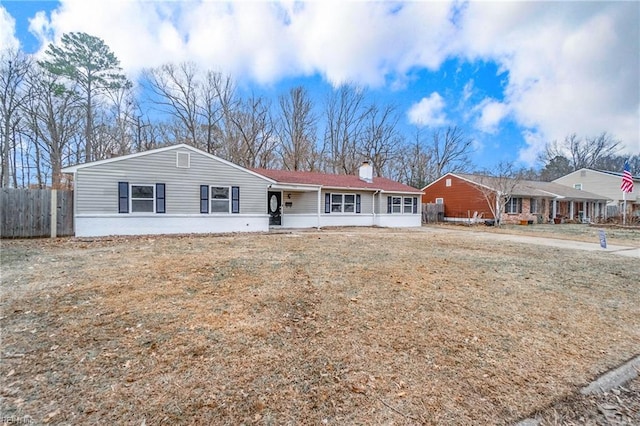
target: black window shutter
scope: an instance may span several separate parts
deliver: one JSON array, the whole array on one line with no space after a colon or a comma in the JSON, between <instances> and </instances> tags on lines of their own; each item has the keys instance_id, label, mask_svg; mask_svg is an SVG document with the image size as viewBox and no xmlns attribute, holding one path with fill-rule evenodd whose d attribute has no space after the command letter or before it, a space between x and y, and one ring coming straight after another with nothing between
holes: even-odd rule
<instances>
[{"instance_id":1,"label":"black window shutter","mask_svg":"<svg viewBox=\"0 0 640 426\"><path fill-rule=\"evenodd\" d=\"M387 198L387 212L388 214L392 213L392 198L393 197L389 196Z\"/></svg>"},{"instance_id":2,"label":"black window shutter","mask_svg":"<svg viewBox=\"0 0 640 426\"><path fill-rule=\"evenodd\" d=\"M129 202L128 198L129 187L128 182L118 182L118 207L119 213L129 213Z\"/></svg>"},{"instance_id":3,"label":"black window shutter","mask_svg":"<svg viewBox=\"0 0 640 426\"><path fill-rule=\"evenodd\" d=\"M356 213L361 213L361 196L360 194L356 194L356 205L355 207Z\"/></svg>"},{"instance_id":4,"label":"black window shutter","mask_svg":"<svg viewBox=\"0 0 640 426\"><path fill-rule=\"evenodd\" d=\"M165 213L166 211L165 194L165 184L163 183L156 183L156 213Z\"/></svg>"},{"instance_id":5,"label":"black window shutter","mask_svg":"<svg viewBox=\"0 0 640 426\"><path fill-rule=\"evenodd\" d=\"M240 194L240 188L237 186L233 186L232 189L232 213L239 213L240 211L240 197L239 192Z\"/></svg>"},{"instance_id":6,"label":"black window shutter","mask_svg":"<svg viewBox=\"0 0 640 426\"><path fill-rule=\"evenodd\" d=\"M417 197L413 197L413 214L417 214L418 212L418 199Z\"/></svg>"},{"instance_id":7,"label":"black window shutter","mask_svg":"<svg viewBox=\"0 0 640 426\"><path fill-rule=\"evenodd\" d=\"M327 193L325 195L325 212L326 214L330 213L331 209L331 194Z\"/></svg>"},{"instance_id":8,"label":"black window shutter","mask_svg":"<svg viewBox=\"0 0 640 426\"><path fill-rule=\"evenodd\" d=\"M209 186L207 185L201 185L200 188L200 213L209 213Z\"/></svg>"},{"instance_id":9,"label":"black window shutter","mask_svg":"<svg viewBox=\"0 0 640 426\"><path fill-rule=\"evenodd\" d=\"M518 198L517 200L518 202L518 213L522 213L522 198Z\"/></svg>"}]
</instances>

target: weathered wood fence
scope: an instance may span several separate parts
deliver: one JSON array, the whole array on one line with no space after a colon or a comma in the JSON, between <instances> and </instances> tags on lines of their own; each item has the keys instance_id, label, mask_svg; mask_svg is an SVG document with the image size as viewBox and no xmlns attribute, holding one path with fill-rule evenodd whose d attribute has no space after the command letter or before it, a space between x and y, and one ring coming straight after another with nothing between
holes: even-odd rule
<instances>
[{"instance_id":1,"label":"weathered wood fence","mask_svg":"<svg viewBox=\"0 0 640 426\"><path fill-rule=\"evenodd\" d=\"M35 189L21 189L3 188L0 193L0 238L21 238L67 236L74 235L73 214L73 191L65 190Z\"/></svg>"},{"instance_id":2,"label":"weathered wood fence","mask_svg":"<svg viewBox=\"0 0 640 426\"><path fill-rule=\"evenodd\" d=\"M425 223L444 222L444 204L440 203L427 203L422 205L422 222Z\"/></svg>"}]
</instances>

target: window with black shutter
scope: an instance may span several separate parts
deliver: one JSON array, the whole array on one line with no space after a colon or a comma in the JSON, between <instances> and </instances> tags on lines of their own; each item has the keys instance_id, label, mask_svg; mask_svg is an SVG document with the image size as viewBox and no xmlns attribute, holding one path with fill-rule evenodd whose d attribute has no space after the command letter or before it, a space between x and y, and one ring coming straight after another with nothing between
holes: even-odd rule
<instances>
[{"instance_id":1,"label":"window with black shutter","mask_svg":"<svg viewBox=\"0 0 640 426\"><path fill-rule=\"evenodd\" d=\"M390 214L392 213L392 198L393 197L389 196L387 198L387 213Z\"/></svg>"},{"instance_id":2,"label":"window with black shutter","mask_svg":"<svg viewBox=\"0 0 640 426\"><path fill-rule=\"evenodd\" d=\"M118 213L129 213L129 186L128 182L118 182Z\"/></svg>"},{"instance_id":3,"label":"window with black shutter","mask_svg":"<svg viewBox=\"0 0 640 426\"><path fill-rule=\"evenodd\" d=\"M232 190L232 213L240 213L240 194L239 196L240 191L239 187L233 185Z\"/></svg>"},{"instance_id":4,"label":"window with black shutter","mask_svg":"<svg viewBox=\"0 0 640 426\"><path fill-rule=\"evenodd\" d=\"M166 211L165 194L165 184L163 183L157 183L156 186L156 213L165 213Z\"/></svg>"},{"instance_id":5,"label":"window with black shutter","mask_svg":"<svg viewBox=\"0 0 640 426\"><path fill-rule=\"evenodd\" d=\"M200 213L209 213L209 186L207 185L201 185L200 188Z\"/></svg>"},{"instance_id":6,"label":"window with black shutter","mask_svg":"<svg viewBox=\"0 0 640 426\"><path fill-rule=\"evenodd\" d=\"M327 214L331 212L331 194L327 193L325 195L325 213Z\"/></svg>"}]
</instances>

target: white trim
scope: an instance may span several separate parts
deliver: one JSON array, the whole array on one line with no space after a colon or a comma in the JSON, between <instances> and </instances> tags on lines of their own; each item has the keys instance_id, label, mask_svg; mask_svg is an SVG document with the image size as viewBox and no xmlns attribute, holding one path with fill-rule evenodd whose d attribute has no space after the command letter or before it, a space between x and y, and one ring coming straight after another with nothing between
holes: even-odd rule
<instances>
[{"instance_id":1,"label":"white trim","mask_svg":"<svg viewBox=\"0 0 640 426\"><path fill-rule=\"evenodd\" d=\"M124 214L135 215L156 213L156 184L140 183L129 183L129 197L128 201L129 213L119 213ZM134 199L132 190L133 186L146 187L152 187L153 191L153 196L151 199L145 198L135 198L135 200L151 200L153 204L153 211L149 212L145 211L146 212L133 212L133 201Z\"/></svg>"},{"instance_id":2,"label":"white trim","mask_svg":"<svg viewBox=\"0 0 640 426\"><path fill-rule=\"evenodd\" d=\"M324 214L330 214L337 215L344 214L348 215L355 214L362 214L357 212L357 198L360 194L353 192L349 193L337 192L327 192L330 197L330 212ZM333 211L333 206L338 204L333 201L333 196L335 195L341 197L340 207L340 211ZM353 196L353 203L346 203L344 197L348 195ZM353 205L353 211L349 212L345 211L345 205Z\"/></svg>"},{"instance_id":3,"label":"white trim","mask_svg":"<svg viewBox=\"0 0 640 426\"><path fill-rule=\"evenodd\" d=\"M376 223L374 225L385 227L397 228L402 227L422 227L421 219L422 220L421 214L377 214L376 217Z\"/></svg>"},{"instance_id":4,"label":"white trim","mask_svg":"<svg viewBox=\"0 0 640 426\"><path fill-rule=\"evenodd\" d=\"M213 184L209 185L208 196L209 200L209 204L208 208L209 212L208 215L222 215L231 214L232 208L232 187L229 185L219 185ZM227 188L228 194L228 199L227 197L228 204L228 208L226 212L213 212L211 203L215 200L221 201L224 199L213 199L211 195L211 188Z\"/></svg>"},{"instance_id":5,"label":"white trim","mask_svg":"<svg viewBox=\"0 0 640 426\"><path fill-rule=\"evenodd\" d=\"M269 216L256 214L234 214L213 216L201 214L164 214L160 215L142 214L133 216L124 214L82 214L75 217L75 229L76 237L87 237L117 235L189 234L241 232L264 232L268 231Z\"/></svg>"},{"instance_id":6,"label":"white trim","mask_svg":"<svg viewBox=\"0 0 640 426\"><path fill-rule=\"evenodd\" d=\"M319 185L314 185L292 184L273 184L268 187L269 189L287 191L311 192L316 191L320 188L323 188Z\"/></svg>"}]
</instances>

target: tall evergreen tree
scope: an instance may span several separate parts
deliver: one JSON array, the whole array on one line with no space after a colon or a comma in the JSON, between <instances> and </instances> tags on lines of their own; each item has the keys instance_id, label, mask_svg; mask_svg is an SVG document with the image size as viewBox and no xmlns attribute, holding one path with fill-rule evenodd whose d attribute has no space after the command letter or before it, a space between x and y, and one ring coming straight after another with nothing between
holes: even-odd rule
<instances>
[{"instance_id":1,"label":"tall evergreen tree","mask_svg":"<svg viewBox=\"0 0 640 426\"><path fill-rule=\"evenodd\" d=\"M39 64L52 74L64 77L75 83L84 104L86 114L85 119L85 161L93 161L93 120L96 98L103 94L108 90L122 87L127 83L127 79L121 72L119 60L102 39L82 32L71 32L63 35L60 46L50 44L46 51L46 58Z\"/></svg>"}]
</instances>

